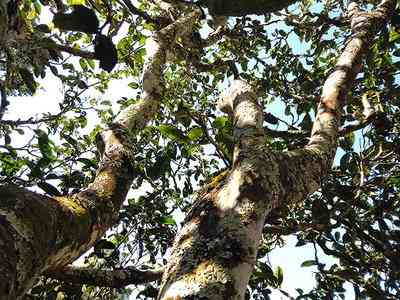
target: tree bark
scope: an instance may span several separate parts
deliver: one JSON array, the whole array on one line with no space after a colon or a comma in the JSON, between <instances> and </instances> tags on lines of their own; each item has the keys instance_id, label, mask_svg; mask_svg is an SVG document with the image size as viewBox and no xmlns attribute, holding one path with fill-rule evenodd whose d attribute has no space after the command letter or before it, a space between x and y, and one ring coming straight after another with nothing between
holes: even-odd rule
<instances>
[{"instance_id":1,"label":"tree bark","mask_svg":"<svg viewBox=\"0 0 400 300\"><path fill-rule=\"evenodd\" d=\"M161 279L163 269L149 270L143 270L132 267L128 267L121 269L106 270L89 268L72 266L68 266L58 270L54 270L45 274L44 275L57 280L65 281L70 283L87 284L95 286L103 286L108 287L121 288L134 283L135 285L147 283Z\"/></svg>"},{"instance_id":2,"label":"tree bark","mask_svg":"<svg viewBox=\"0 0 400 300\"><path fill-rule=\"evenodd\" d=\"M128 136L143 128L158 111L163 90L162 77L162 68L166 59L166 49L182 34L192 29L200 14L197 9L157 32L149 40L150 45L143 72L143 95L141 101L125 109L110 127L101 134L99 139L102 158L94 181L87 189L76 194L63 197L48 197L14 186L0 186L0 253L0 299L20 299L41 273L58 269L72 262L91 247L115 222L121 205L135 176L133 165L133 148Z\"/></svg>"},{"instance_id":3,"label":"tree bark","mask_svg":"<svg viewBox=\"0 0 400 300\"><path fill-rule=\"evenodd\" d=\"M282 153L276 153L265 147L265 139L262 127L262 110L256 102L256 95L251 86L244 81L236 81L221 98L221 109L233 118L235 145L233 166L226 176L221 176L202 190L184 222L184 226L175 239L171 255L166 266L158 300L185 299L244 299L247 284L256 260L257 250L261 236L265 218L273 208L304 199L309 194L319 188L322 179L331 166L336 148L341 109L355 77L360 70L363 55L370 46L374 35L386 24L395 8L395 0L384 0L374 12L368 13L361 12L353 1L349 6L352 35L339 59L334 70L325 82L319 107L309 143L304 149Z\"/></svg>"},{"instance_id":4,"label":"tree bark","mask_svg":"<svg viewBox=\"0 0 400 300\"><path fill-rule=\"evenodd\" d=\"M0 48L4 45L4 41L6 38L7 33L8 29L8 24L7 5L7 1L1 1L0 4Z\"/></svg>"}]
</instances>

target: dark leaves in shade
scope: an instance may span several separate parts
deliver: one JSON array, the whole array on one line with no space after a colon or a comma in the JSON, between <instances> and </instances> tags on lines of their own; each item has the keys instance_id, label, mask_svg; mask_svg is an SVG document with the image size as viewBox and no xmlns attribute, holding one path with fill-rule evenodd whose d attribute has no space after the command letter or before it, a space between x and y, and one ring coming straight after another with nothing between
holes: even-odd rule
<instances>
[{"instance_id":1,"label":"dark leaves in shade","mask_svg":"<svg viewBox=\"0 0 400 300\"><path fill-rule=\"evenodd\" d=\"M278 118L276 118L273 114L269 113L264 113L264 120L268 123L275 125L277 125L279 121Z\"/></svg>"},{"instance_id":2,"label":"dark leaves in shade","mask_svg":"<svg viewBox=\"0 0 400 300\"><path fill-rule=\"evenodd\" d=\"M100 239L95 245L93 250L95 255L100 258L105 258L103 257L107 256L107 253L111 253L115 248L115 244L105 239Z\"/></svg>"},{"instance_id":3,"label":"dark leaves in shade","mask_svg":"<svg viewBox=\"0 0 400 300\"><path fill-rule=\"evenodd\" d=\"M51 30L47 24L40 24L36 26L35 29L41 32L46 33L51 33Z\"/></svg>"},{"instance_id":4,"label":"dark leaves in shade","mask_svg":"<svg viewBox=\"0 0 400 300\"><path fill-rule=\"evenodd\" d=\"M21 77L23 81L31 93L34 94L36 90L37 86L37 83L36 83L33 75L32 72L25 68L19 68L18 70Z\"/></svg>"},{"instance_id":5,"label":"dark leaves in shade","mask_svg":"<svg viewBox=\"0 0 400 300\"><path fill-rule=\"evenodd\" d=\"M41 189L51 196L60 196L62 195L58 190L57 188L47 182L42 181L37 184Z\"/></svg>"},{"instance_id":6,"label":"dark leaves in shade","mask_svg":"<svg viewBox=\"0 0 400 300\"><path fill-rule=\"evenodd\" d=\"M63 30L70 31L76 31L83 32L91 34L98 32L99 23L98 19L94 11L82 5L74 5L73 8L73 12L68 14L62 13L58 13L54 15L53 22L55 26Z\"/></svg>"},{"instance_id":7,"label":"dark leaves in shade","mask_svg":"<svg viewBox=\"0 0 400 300\"><path fill-rule=\"evenodd\" d=\"M117 63L118 61L118 56L117 51L115 46L110 38L102 34L97 34L94 43L95 41L95 46L94 46L96 58L100 61L100 68L109 72L111 72Z\"/></svg>"}]
</instances>

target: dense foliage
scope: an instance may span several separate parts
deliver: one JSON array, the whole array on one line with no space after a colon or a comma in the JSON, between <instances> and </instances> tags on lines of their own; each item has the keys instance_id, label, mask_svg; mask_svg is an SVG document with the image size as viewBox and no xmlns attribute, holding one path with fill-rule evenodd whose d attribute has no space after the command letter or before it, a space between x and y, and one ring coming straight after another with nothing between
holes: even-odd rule
<instances>
[{"instance_id":1,"label":"dense foliage","mask_svg":"<svg viewBox=\"0 0 400 300\"><path fill-rule=\"evenodd\" d=\"M345 14L345 1L316 1L304 0L278 12L257 16L231 17L217 42L206 46L206 37L215 30L216 25L208 14L192 35L193 42L198 48L186 48L184 40L174 46L175 56L165 69L164 82L166 89L162 102L162 111L150 125L132 140L135 150L135 169L141 175L134 184L131 192L120 213L120 223L94 249L84 260L88 265L108 268L161 263L196 192L202 183L214 180L220 171L230 166L233 142L230 121L216 109L216 100L233 77L240 77L257 83L260 88L260 100L265 109L265 128L271 149L282 151L306 144L323 84L351 32ZM98 162L95 137L102 127L111 122L119 109L139 100L146 41L153 31L166 25L180 10L170 11L167 17L154 7L153 1L95 0L62 2L49 0L11 1L15 5L11 20L19 34L13 45L0 53L1 90L0 125L0 182L34 188L50 195L63 195L84 188L93 177ZM334 299L345 295L344 283L353 288L357 299L398 299L400 295L400 102L399 70L400 62L400 17L396 13L390 24L376 39L368 54L344 112L338 153L333 168L321 189L301 203L279 209L267 220L264 239L258 256L262 258L275 247L284 247L286 235L296 235L298 248L308 244L314 245L315 258L304 262L302 266L317 266L316 286L309 291L299 289L295 299ZM30 96L55 80L62 82L65 93L57 114L50 114L44 110L42 116L25 119L8 119L8 102L18 102L20 96ZM75 285L44 278L30 293L33 299L53 299L63 291L66 298L115 299L119 294L131 291ZM272 288L280 288L286 270L273 269L261 258L251 279L249 293L253 299L266 299ZM92 96L106 91L111 81L127 81L126 95L115 103ZM156 294L155 283L147 286L137 295L137 299L152 299ZM319 258L322 253L336 259L337 263L327 266ZM52 24L41 24L42 16L51 14ZM376 1L365 1L364 9L371 9ZM26 142L21 146L13 142L22 136Z\"/></svg>"}]
</instances>

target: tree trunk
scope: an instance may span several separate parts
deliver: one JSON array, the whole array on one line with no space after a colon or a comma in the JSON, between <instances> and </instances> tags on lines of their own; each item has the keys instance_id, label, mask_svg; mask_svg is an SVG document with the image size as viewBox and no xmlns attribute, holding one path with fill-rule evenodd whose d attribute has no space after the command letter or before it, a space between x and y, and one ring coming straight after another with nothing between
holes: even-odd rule
<instances>
[{"instance_id":1,"label":"tree trunk","mask_svg":"<svg viewBox=\"0 0 400 300\"><path fill-rule=\"evenodd\" d=\"M395 7L395 0L384 0L373 13L362 13L354 2L350 3L348 12L351 19L351 29L353 34L339 58L335 69L327 79L323 89L321 100L309 144L303 149L282 153L276 153L265 147L265 139L262 127L262 110L256 102L256 95L250 85L242 81L236 81L221 98L221 109L233 117L235 144L233 167L226 176L217 177L218 180L205 187L185 220L183 228L174 241L173 249L164 273L162 285L158 299L166 300L175 299L244 299L247 284L254 265L265 219L272 209L290 202L300 201L320 186L320 181L330 168L335 153L341 109L354 79L361 67L362 57L371 44L374 36L388 21Z\"/></svg>"}]
</instances>

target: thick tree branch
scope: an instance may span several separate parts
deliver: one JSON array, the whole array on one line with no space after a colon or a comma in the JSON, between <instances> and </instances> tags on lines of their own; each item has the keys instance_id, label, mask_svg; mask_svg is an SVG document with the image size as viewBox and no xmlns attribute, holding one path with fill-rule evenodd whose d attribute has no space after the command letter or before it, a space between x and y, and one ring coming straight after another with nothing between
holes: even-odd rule
<instances>
[{"instance_id":1,"label":"thick tree branch","mask_svg":"<svg viewBox=\"0 0 400 300\"><path fill-rule=\"evenodd\" d=\"M155 65L158 66L161 62L165 61L166 50L160 45L166 45L171 46L178 36L182 37L192 30L194 24L198 19L200 12L197 10L193 12L162 29L149 40L147 46L147 52L151 59L150 63L145 64L143 74L143 98L147 100L141 100L136 104L128 107L119 114L116 120L119 123L129 130L136 127L144 128L145 124L143 121L148 119L151 113L151 117L157 109L159 104L158 99L162 94L163 88L163 84L161 80L161 69L152 67ZM137 111L141 111L142 115L132 115Z\"/></svg>"},{"instance_id":2,"label":"thick tree branch","mask_svg":"<svg viewBox=\"0 0 400 300\"><path fill-rule=\"evenodd\" d=\"M321 100L309 143L306 149L320 151L331 156L335 149L341 112L341 109L346 102L348 92L351 87L356 76L361 69L361 65L364 54L369 49L374 37L390 19L395 7L395 1L389 0L384 0L373 13L360 12L355 2L351 2L349 6L349 15L351 19L351 24L352 36L349 40L334 69L325 82L322 93Z\"/></svg>"},{"instance_id":3,"label":"thick tree branch","mask_svg":"<svg viewBox=\"0 0 400 300\"><path fill-rule=\"evenodd\" d=\"M125 197L135 176L132 166L133 148L128 135L133 134L144 127L158 111L163 89L161 82L162 67L165 62L165 50L182 32L186 32L188 24L195 24L200 13L196 12L180 19L158 32L154 33L155 38L150 38L151 50L147 52L143 74L143 91L141 101L137 104L129 107L118 116L112 125L99 136L102 159L94 181L87 189L71 196L50 198L13 186L0 186L0 244L5 245L0 253L0 299L19 299L32 285L36 277L44 272L60 268L70 263L91 247L117 219L119 208Z\"/></svg>"},{"instance_id":4,"label":"thick tree branch","mask_svg":"<svg viewBox=\"0 0 400 300\"><path fill-rule=\"evenodd\" d=\"M262 110L256 102L256 95L253 88L245 82L236 80L221 97L219 107L233 118L235 146L232 169L223 176L219 176L202 190L187 216L182 229L175 239L171 255L165 270L158 300L195 298L214 299L243 299L247 284L255 262L265 218L273 209L285 203L300 201L320 187L321 179L330 167L335 152L338 133L340 110L352 81L360 69L362 54L368 47L372 37L387 21L390 15L389 11L394 8L395 1L385 1L372 16L355 13L351 3L350 8L352 15L362 16L361 25L352 18L352 29L354 36L350 39L333 72L325 83L316 121L309 143L305 149L280 153L275 153L266 148L264 132L262 127L263 119Z\"/></svg>"},{"instance_id":5,"label":"thick tree branch","mask_svg":"<svg viewBox=\"0 0 400 300\"><path fill-rule=\"evenodd\" d=\"M175 240L171 256L165 270L162 285L158 299L190 299L194 298L215 299L243 299L247 284L254 264L266 214L277 204L277 196L281 187L276 181L279 173L278 166L274 163L275 155L264 152L263 116L261 107L257 103L255 89L244 81L236 80L220 98L219 107L233 118L234 130L234 136L236 143L232 169L215 178L212 182L203 189L185 220L185 224Z\"/></svg>"},{"instance_id":6,"label":"thick tree branch","mask_svg":"<svg viewBox=\"0 0 400 300\"><path fill-rule=\"evenodd\" d=\"M349 15L351 22L352 35L347 42L344 50L338 59L335 68L325 81L319 106L308 145L303 149L295 150L284 153L280 169L285 170L282 179L286 186L296 186L297 189L287 189L283 201L300 201L310 193L316 190L320 185L322 179L331 167L336 150L339 131L341 111L346 102L347 95L353 84L355 78L362 66L362 60L365 54L371 47L371 43L376 35L390 19L395 7L395 0L383 0L374 12L367 13L360 11L354 1L349 4ZM348 130L354 130L349 128L344 130L344 134Z\"/></svg>"},{"instance_id":7,"label":"thick tree branch","mask_svg":"<svg viewBox=\"0 0 400 300\"><path fill-rule=\"evenodd\" d=\"M106 270L102 270L90 268L73 266L67 266L60 269L47 272L44 275L51 278L71 283L86 284L97 286L103 286L108 287L121 288L131 284L137 285L152 282L161 279L163 271L162 269L153 269L143 270L132 267L127 267L122 269Z\"/></svg>"}]
</instances>

